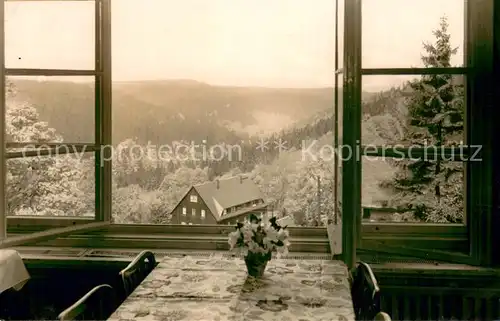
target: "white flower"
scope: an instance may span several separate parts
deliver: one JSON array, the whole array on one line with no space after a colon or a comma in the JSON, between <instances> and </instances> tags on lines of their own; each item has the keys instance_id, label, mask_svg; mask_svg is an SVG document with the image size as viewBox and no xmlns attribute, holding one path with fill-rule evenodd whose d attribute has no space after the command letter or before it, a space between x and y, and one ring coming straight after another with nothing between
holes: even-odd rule
<instances>
[{"instance_id":1,"label":"white flower","mask_svg":"<svg viewBox=\"0 0 500 321\"><path fill-rule=\"evenodd\" d=\"M245 256L250 252L256 253L267 254L271 252L278 252L279 256L287 254L290 243L288 240L289 235L288 230L282 229L277 230L268 222L260 222L260 223L245 221L242 227L233 232L228 234L228 243L230 246L231 250L235 250ZM278 247L277 243L283 244Z\"/></svg>"},{"instance_id":2,"label":"white flower","mask_svg":"<svg viewBox=\"0 0 500 321\"><path fill-rule=\"evenodd\" d=\"M283 241L287 239L289 235L289 234L288 230L284 229L279 229L281 230L277 232L277 239L281 241Z\"/></svg>"},{"instance_id":3,"label":"white flower","mask_svg":"<svg viewBox=\"0 0 500 321\"><path fill-rule=\"evenodd\" d=\"M269 239L273 241L277 241L278 239L278 235L277 231L273 228L269 228L271 229L266 230L266 235Z\"/></svg>"},{"instance_id":4,"label":"white flower","mask_svg":"<svg viewBox=\"0 0 500 321\"><path fill-rule=\"evenodd\" d=\"M241 233L242 231L243 240L246 242L252 241L251 240L254 234L253 230L247 227L243 227Z\"/></svg>"},{"instance_id":5,"label":"white flower","mask_svg":"<svg viewBox=\"0 0 500 321\"><path fill-rule=\"evenodd\" d=\"M239 238L241 237L241 233L240 230L235 230L237 231L232 232L229 234L228 243L230 246L233 250L237 243Z\"/></svg>"},{"instance_id":6,"label":"white flower","mask_svg":"<svg viewBox=\"0 0 500 321\"><path fill-rule=\"evenodd\" d=\"M288 253L288 247L286 246L282 246L284 247L279 247L277 251L277 256L280 258L287 255Z\"/></svg>"},{"instance_id":7,"label":"white flower","mask_svg":"<svg viewBox=\"0 0 500 321\"><path fill-rule=\"evenodd\" d=\"M263 242L264 246L267 250L271 250L272 251L274 247L272 243L272 239L270 239L267 235L265 238L264 236Z\"/></svg>"}]
</instances>

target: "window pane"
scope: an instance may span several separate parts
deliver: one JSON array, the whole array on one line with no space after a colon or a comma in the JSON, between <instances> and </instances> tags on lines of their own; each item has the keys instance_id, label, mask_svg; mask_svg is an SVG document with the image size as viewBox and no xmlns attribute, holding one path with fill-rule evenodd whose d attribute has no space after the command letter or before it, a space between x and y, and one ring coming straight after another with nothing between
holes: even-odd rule
<instances>
[{"instance_id":1,"label":"window pane","mask_svg":"<svg viewBox=\"0 0 500 321\"><path fill-rule=\"evenodd\" d=\"M8 159L6 163L7 171L7 197L8 215L37 216L62 216L95 217L95 177L94 173L95 163L94 153L78 153L76 154L57 155Z\"/></svg>"},{"instance_id":2,"label":"window pane","mask_svg":"<svg viewBox=\"0 0 500 321\"><path fill-rule=\"evenodd\" d=\"M363 222L434 223L460 223L465 224L465 210L464 163L458 162L442 161L438 162L433 159L401 159L364 156L362 160L362 194Z\"/></svg>"},{"instance_id":3,"label":"window pane","mask_svg":"<svg viewBox=\"0 0 500 321\"><path fill-rule=\"evenodd\" d=\"M363 52L362 64L363 68L419 67L429 67L421 60L422 43L435 43L436 38L432 31L441 29L441 18L446 16L448 25L446 33L451 36L449 40L452 49L457 48L456 54L451 61L451 66L462 66L464 62L464 28L465 24L464 13L464 0L439 0L438 2L431 0L409 1L391 0L362 1L362 36L363 40L362 44Z\"/></svg>"},{"instance_id":4,"label":"window pane","mask_svg":"<svg viewBox=\"0 0 500 321\"><path fill-rule=\"evenodd\" d=\"M338 30L337 34L338 44L338 69L341 70L343 69L344 65L343 66L344 60L344 12L345 0L338 0L338 25L337 23ZM342 81L342 76L340 76L339 81L340 79L340 84ZM333 4L333 10L335 10L335 4ZM333 23L335 23L335 18L333 18ZM330 1L333 3L336 1ZM335 27L333 30L334 30L335 33Z\"/></svg>"},{"instance_id":5,"label":"window pane","mask_svg":"<svg viewBox=\"0 0 500 321\"><path fill-rule=\"evenodd\" d=\"M6 111L6 126L7 142L20 143L94 143L95 131L94 127L95 103L94 77L54 77L16 77L7 78Z\"/></svg>"},{"instance_id":6,"label":"window pane","mask_svg":"<svg viewBox=\"0 0 500 321\"><path fill-rule=\"evenodd\" d=\"M113 1L113 103L113 142L118 150L127 150L122 158L114 161L114 216L127 223L188 223L193 205L185 195L193 185L211 183L209 196L199 193L196 219L200 219L201 204L214 203L213 194L217 192L216 178L227 197L214 196L220 206L206 208L204 224L215 224L213 212L236 215L247 209L258 210L263 204L251 206L257 194L228 184L227 180L241 176L254 184L277 217L297 215L299 224L323 224L324 219L333 213L333 156L328 160L302 160L302 145L312 144L313 150L327 144L332 151L333 137L334 76L335 1L328 0L308 1L240 1L150 0L146 1ZM116 195L126 195L130 206L119 205ZM246 214L239 217L231 217L230 222L242 221ZM141 20L131 29L129 21ZM187 215L182 218L182 207L187 207ZM342 48L339 44L340 63L343 59Z\"/></svg>"},{"instance_id":7,"label":"window pane","mask_svg":"<svg viewBox=\"0 0 500 321\"><path fill-rule=\"evenodd\" d=\"M95 66L95 6L94 1L5 1L5 28L6 68L73 69L82 69L93 70Z\"/></svg>"},{"instance_id":8,"label":"window pane","mask_svg":"<svg viewBox=\"0 0 500 321\"><path fill-rule=\"evenodd\" d=\"M465 121L465 76L459 75L425 75L421 76L363 76L363 109L362 132L362 145L420 147L443 146L447 147L465 144L464 125Z\"/></svg>"}]
</instances>

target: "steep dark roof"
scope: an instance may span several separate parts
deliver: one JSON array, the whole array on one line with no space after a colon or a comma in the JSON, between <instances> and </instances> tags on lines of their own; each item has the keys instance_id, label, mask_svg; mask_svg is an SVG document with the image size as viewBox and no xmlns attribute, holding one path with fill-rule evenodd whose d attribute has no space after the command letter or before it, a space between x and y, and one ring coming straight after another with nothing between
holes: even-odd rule
<instances>
[{"instance_id":1,"label":"steep dark roof","mask_svg":"<svg viewBox=\"0 0 500 321\"><path fill-rule=\"evenodd\" d=\"M217 188L217 181L215 181L193 186L217 220L219 220L223 210L235 206L255 200L262 199L264 198L257 185L247 178L242 179L238 176L227 179L223 179L219 180L219 188Z\"/></svg>"}]
</instances>

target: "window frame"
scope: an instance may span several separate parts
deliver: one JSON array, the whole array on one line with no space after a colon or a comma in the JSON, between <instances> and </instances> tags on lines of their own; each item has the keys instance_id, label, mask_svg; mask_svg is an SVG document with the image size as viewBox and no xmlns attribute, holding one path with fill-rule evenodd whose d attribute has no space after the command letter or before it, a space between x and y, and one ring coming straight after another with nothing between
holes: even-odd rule
<instances>
[{"instance_id":1,"label":"window frame","mask_svg":"<svg viewBox=\"0 0 500 321\"><path fill-rule=\"evenodd\" d=\"M370 251L409 255L416 257L477 265L488 265L491 261L491 236L484 223L491 221L492 164L490 135L492 126L492 117L488 117L492 88L488 82L492 80L493 54L493 0L483 0L465 1L465 44L466 68L371 68L363 69L361 61L362 53L361 37L362 7L362 0L347 0L344 9L344 68L335 73L343 73L344 78L343 121L343 143L354 150L361 138L362 105L361 101L362 77L372 75L464 74L466 78L466 123L464 130L468 145L483 145L483 162L467 162L465 179L466 189L466 225L454 224L362 223L361 188L361 159L342 160L342 190L347 190L351 193L342 193L343 229L343 257L348 266L353 267L356 261L357 251ZM381 156L380 148L371 153L365 153L359 156ZM453 253L460 241L465 254ZM410 237L417 240L412 246L408 246ZM426 248L419 243L425 240L431 248ZM444 248L448 250L434 250Z\"/></svg>"},{"instance_id":2,"label":"window frame","mask_svg":"<svg viewBox=\"0 0 500 321\"><path fill-rule=\"evenodd\" d=\"M104 231L113 227L126 230L128 234L146 235L159 229L166 230L174 229L179 233L192 234L195 226L169 225L142 225L132 224L125 226L111 222L112 184L112 161L104 161L101 167L101 158L110 159L109 149L102 148L112 144L111 130L112 126L111 109L111 91L112 87L111 70L111 5L110 0L86 0L95 2L96 7L95 24L96 35L95 40L95 70L32 69L6 69L3 63L0 86L5 84L5 75L40 76L95 76L95 143L90 145L95 150L96 164L95 172L96 180L96 214L94 219L75 217L26 217L18 216L6 217L0 206L0 232L0 240L6 236L7 230L17 236L9 237L6 245L11 244L21 245L26 244L36 244L42 241L52 239L55 243L59 244L57 237L70 234L102 229L107 226ZM292 229L299 235L317 237L326 233L326 228L304 228L299 227ZM17 157L21 155L7 155L5 148L1 152L0 182L1 188L5 189L5 159ZM213 233L214 225L196 225L197 231L203 234ZM4 63L5 45L3 28L0 40L0 60ZM220 234L227 231L227 225L215 226L214 240L220 238ZM5 127L1 127L0 143L5 144ZM0 105L0 112L5 118L5 98ZM48 153L60 148L62 144L52 144ZM4 21L5 12L3 5L0 11L0 18ZM71 243L62 238L61 243L71 247ZM29 0L3 0L8 1L31 1ZM306 250L309 246L304 246L301 250ZM315 242L311 242L312 246L317 246ZM135 246L135 242L129 246Z\"/></svg>"},{"instance_id":3,"label":"window frame","mask_svg":"<svg viewBox=\"0 0 500 321\"><path fill-rule=\"evenodd\" d=\"M41 156L58 154L73 153L84 151L94 152L95 160L95 218L65 217L42 217L6 216L6 203L4 199L0 206L0 240L6 240L8 230L25 231L36 231L31 236L34 240L39 238L38 233L43 236L50 235L63 235L69 229L75 232L94 226L110 224L111 220L111 183L112 165L111 161L100 162L102 158L110 159L111 153L110 149L101 147L111 145L111 21L110 0L87 0L95 2L95 70L45 69L21 68L5 68L5 23L1 24L0 51L0 59L2 63L0 82L2 99L0 106L0 113L2 114L0 142L4 147L1 152L0 179L0 193L5 196L6 188L6 159ZM94 76L95 104L94 108L95 116L95 141L87 143L19 143L13 142L5 143L5 94L6 76ZM39 151L15 152L8 152L6 148L21 147L28 145L38 148L44 148ZM5 2L10 1L30 1L28 0L4 0L0 10L0 18L5 22ZM7 244L14 242L19 237L9 237ZM32 238L23 236L24 243ZM72 146L71 150L67 149L67 145Z\"/></svg>"},{"instance_id":4,"label":"window frame","mask_svg":"<svg viewBox=\"0 0 500 321\"><path fill-rule=\"evenodd\" d=\"M488 162L471 169L474 175L468 175L468 225L463 225L375 223L361 224L361 167L359 163L344 161L342 165L342 178L351 177L342 181L342 190L351 190L355 193L342 193L342 210L345 214L342 221L343 257L348 266L352 267L356 260L356 250L363 250L357 244L362 240L383 243L378 246L372 245L368 250L389 251L391 244L396 247L393 252L404 252L404 246L397 246L427 241L429 248L451 249L459 242L465 242L470 248L470 262L486 264L491 260L491 245L487 245L491 237L481 225L491 220L491 185L487 184L476 191L470 191L471 184L491 179L491 160L487 157ZM112 161L105 161L100 167L101 155L110 160L110 150L104 147L112 144L111 91L112 86L111 71L111 0L90 0L96 3L96 70L18 69L5 69L5 42L3 29L0 44L2 67L1 87L5 98L5 75L25 75L67 76L94 75L96 83L95 125L96 187L96 215L94 219L71 217L5 217L5 204L0 204L0 239L6 236L7 228L22 234L36 232L29 237L12 237L9 241L18 239L17 244L30 243L51 237L101 228L93 223L109 224L111 220L112 189ZM343 72L344 111L342 120L335 116L335 129L339 128L338 121L343 121L343 144L355 146L357 137L361 137L361 123L351 122L361 118L360 101L361 75L387 74L402 74L421 75L427 73L443 73L443 71L419 68L406 68L361 69L361 0L346 0L344 10L344 41L344 68L335 70L336 79ZM476 109L468 112L471 127L470 142L479 141L491 149L491 143L488 139L483 120L492 121L483 114L489 98L481 96L482 92L488 94L488 84L481 77L490 77L491 54L493 42L488 32L493 29L488 18L493 16L493 0L466 1L468 18L466 22L469 65L475 66L474 71L469 77L467 98ZM173 230L177 233L192 234L194 230L204 234L214 229L213 225L182 226L178 225L143 225L131 224L127 226L113 224L106 229L119 229L138 236L158 230ZM309 237L326 234L326 228L299 228L292 228L295 233ZM5 193L5 160L8 156L3 148L0 169L0 193ZM468 68L447 69L446 72L460 74L472 71ZM5 147L5 129L2 121L0 141ZM5 119L5 99L2 100L0 109ZM228 226L223 225L216 227L217 231L227 231ZM1 7L0 16L4 21L4 6ZM347 124L353 125L346 137ZM424 251L420 249L419 255L428 257ZM336 140L335 145L339 144L336 130ZM335 56L337 68L339 58ZM20 0L3 0L8 1L24 1ZM336 50L338 45L336 36Z\"/></svg>"}]
</instances>

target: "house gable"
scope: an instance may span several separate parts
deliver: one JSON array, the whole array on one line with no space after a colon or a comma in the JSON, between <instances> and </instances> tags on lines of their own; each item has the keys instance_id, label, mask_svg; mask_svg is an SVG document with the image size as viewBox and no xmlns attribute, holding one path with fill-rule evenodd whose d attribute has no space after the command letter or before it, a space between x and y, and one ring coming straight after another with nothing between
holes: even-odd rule
<instances>
[{"instance_id":1,"label":"house gable","mask_svg":"<svg viewBox=\"0 0 500 321\"><path fill-rule=\"evenodd\" d=\"M191 211L194 207L197 210L205 209L205 219L201 223L206 222L206 224L212 224L217 222L216 216L207 205L205 201L193 186L192 186L181 199L177 204L172 213L172 223L176 224L180 224L183 222L190 221L189 219L191 216ZM190 200L190 196L195 195L197 196L197 205L193 206L194 202L193 204ZM182 209L186 207L186 215L182 215Z\"/></svg>"}]
</instances>

